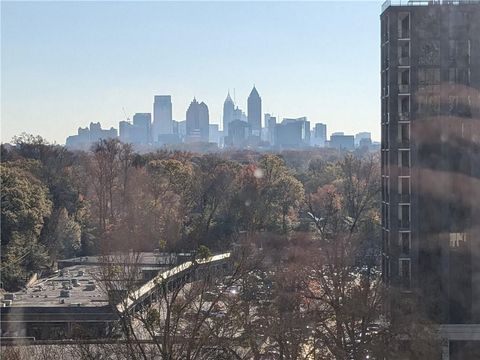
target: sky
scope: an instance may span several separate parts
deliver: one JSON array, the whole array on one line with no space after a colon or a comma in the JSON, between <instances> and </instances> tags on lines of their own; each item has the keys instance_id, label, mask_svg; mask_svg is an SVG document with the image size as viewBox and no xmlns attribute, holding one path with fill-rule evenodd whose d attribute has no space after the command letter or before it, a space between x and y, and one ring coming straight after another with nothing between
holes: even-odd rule
<instances>
[{"instance_id":1,"label":"sky","mask_svg":"<svg viewBox=\"0 0 480 360\"><path fill-rule=\"evenodd\" d=\"M327 133L342 131L349 134L370 130L375 141L380 139L380 32L379 17L382 3L375 1L263 2L9 2L1 1L1 142L10 142L13 136L25 132L44 137L49 141L64 144L67 136L76 134L78 127L88 126L90 122L100 122L104 128L118 127L118 122L126 119L123 108L129 117L138 112L153 112L153 95L172 95L174 120L184 120L187 107L194 97L208 105L211 123L221 123L223 103L229 90L237 105L246 111L247 97L254 84L262 98L262 110L280 118L307 116L311 123L327 123Z\"/></svg>"}]
</instances>

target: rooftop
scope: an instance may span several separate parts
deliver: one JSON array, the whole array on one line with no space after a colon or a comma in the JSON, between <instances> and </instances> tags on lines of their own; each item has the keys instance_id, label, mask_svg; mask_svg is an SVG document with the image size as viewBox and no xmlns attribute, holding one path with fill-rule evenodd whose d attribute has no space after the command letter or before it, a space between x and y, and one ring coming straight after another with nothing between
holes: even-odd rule
<instances>
[{"instance_id":1,"label":"rooftop","mask_svg":"<svg viewBox=\"0 0 480 360\"><path fill-rule=\"evenodd\" d=\"M98 286L97 280L100 276L99 268L92 266L85 266L75 265L58 272L58 273L47 278L40 279L31 286L21 291L14 293L14 298L11 302L10 307L52 307L91 306L103 306L108 304L108 300L106 295L102 288ZM7 300L7 295L3 301Z\"/></svg>"},{"instance_id":2,"label":"rooftop","mask_svg":"<svg viewBox=\"0 0 480 360\"><path fill-rule=\"evenodd\" d=\"M386 0L382 5L382 12L384 12L388 7L393 6L421 6L442 5L449 5L472 4L480 4L480 0Z\"/></svg>"},{"instance_id":3,"label":"rooftop","mask_svg":"<svg viewBox=\"0 0 480 360\"><path fill-rule=\"evenodd\" d=\"M102 256L93 256L77 257L58 261L60 267L75 265L99 265L113 262L124 265L131 265L133 264L142 266L161 267L175 265L179 262L183 262L185 258L189 259L192 254L184 253L176 254L172 253L152 252L139 252L141 253L117 254L113 254Z\"/></svg>"}]
</instances>

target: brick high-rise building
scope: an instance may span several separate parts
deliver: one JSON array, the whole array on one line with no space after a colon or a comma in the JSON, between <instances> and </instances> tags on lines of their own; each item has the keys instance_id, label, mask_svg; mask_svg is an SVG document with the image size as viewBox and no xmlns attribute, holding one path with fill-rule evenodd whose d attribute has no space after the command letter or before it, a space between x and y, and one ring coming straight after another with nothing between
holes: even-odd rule
<instances>
[{"instance_id":1,"label":"brick high-rise building","mask_svg":"<svg viewBox=\"0 0 480 360\"><path fill-rule=\"evenodd\" d=\"M480 76L480 1L414 1L384 4L381 19L382 209L383 267L384 280L388 286L399 290L395 298L391 298L392 309L402 309L402 299L417 299L425 308L427 317L436 324L443 324L442 333L446 340L442 355L444 359L467 359L480 358L480 341L473 341L480 330L480 164L479 104Z\"/></svg>"}]
</instances>

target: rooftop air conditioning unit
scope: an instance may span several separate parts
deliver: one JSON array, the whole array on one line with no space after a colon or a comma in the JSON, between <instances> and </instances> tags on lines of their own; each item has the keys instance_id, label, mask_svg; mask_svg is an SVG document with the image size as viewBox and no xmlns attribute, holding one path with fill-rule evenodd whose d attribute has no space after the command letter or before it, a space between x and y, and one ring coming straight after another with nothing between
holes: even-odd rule
<instances>
[{"instance_id":1,"label":"rooftop air conditioning unit","mask_svg":"<svg viewBox=\"0 0 480 360\"><path fill-rule=\"evenodd\" d=\"M7 300L14 300L16 296L14 293L7 293L5 294L4 295L4 299Z\"/></svg>"}]
</instances>

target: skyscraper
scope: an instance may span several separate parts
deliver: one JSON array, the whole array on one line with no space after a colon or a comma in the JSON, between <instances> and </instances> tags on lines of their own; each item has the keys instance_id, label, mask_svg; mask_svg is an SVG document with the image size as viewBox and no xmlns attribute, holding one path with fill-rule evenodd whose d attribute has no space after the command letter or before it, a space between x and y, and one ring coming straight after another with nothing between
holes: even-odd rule
<instances>
[{"instance_id":1,"label":"skyscraper","mask_svg":"<svg viewBox=\"0 0 480 360\"><path fill-rule=\"evenodd\" d=\"M251 128L252 135L256 136L260 136L261 130L262 105L261 97L258 92L254 86L248 98L247 105L247 110L248 122Z\"/></svg>"},{"instance_id":2,"label":"skyscraper","mask_svg":"<svg viewBox=\"0 0 480 360\"><path fill-rule=\"evenodd\" d=\"M284 118L281 123L275 125L275 133L274 137L275 141L275 146L286 149L295 148L308 147L310 144L310 123L305 116L300 118Z\"/></svg>"},{"instance_id":3,"label":"skyscraper","mask_svg":"<svg viewBox=\"0 0 480 360\"><path fill-rule=\"evenodd\" d=\"M267 132L267 139L271 146L272 145L273 145L275 141L275 127L277 123L277 118L268 113L267 112L264 116L265 127Z\"/></svg>"},{"instance_id":4,"label":"skyscraper","mask_svg":"<svg viewBox=\"0 0 480 360\"><path fill-rule=\"evenodd\" d=\"M154 98L154 103L153 105L154 109L152 129L152 138L153 142L157 142L159 135L173 134L172 111L172 104L170 95L156 95Z\"/></svg>"},{"instance_id":5,"label":"skyscraper","mask_svg":"<svg viewBox=\"0 0 480 360\"><path fill-rule=\"evenodd\" d=\"M313 133L313 137L311 140L311 144L314 146L325 147L326 142L327 138L327 125L322 123L316 123L314 129Z\"/></svg>"},{"instance_id":6,"label":"skyscraper","mask_svg":"<svg viewBox=\"0 0 480 360\"><path fill-rule=\"evenodd\" d=\"M234 119L234 110L235 106L233 101L230 96L229 91L224 102L223 109L223 132L227 137L228 133L228 129L229 125Z\"/></svg>"},{"instance_id":7,"label":"skyscraper","mask_svg":"<svg viewBox=\"0 0 480 360\"><path fill-rule=\"evenodd\" d=\"M147 144L151 142L151 114L149 113L136 113L133 117L133 125L141 129L140 142L140 143L145 144Z\"/></svg>"},{"instance_id":8,"label":"skyscraper","mask_svg":"<svg viewBox=\"0 0 480 360\"><path fill-rule=\"evenodd\" d=\"M371 140L371 133L369 132L360 132L355 135L355 146L358 147L360 146L360 142L363 140Z\"/></svg>"},{"instance_id":9,"label":"skyscraper","mask_svg":"<svg viewBox=\"0 0 480 360\"><path fill-rule=\"evenodd\" d=\"M461 1L446 1L410 2L400 5L384 4L381 20L381 49L382 205L383 273L385 284L398 290L399 295L390 299L393 319L397 309L404 311L404 303L415 299L425 307L428 318L436 324L443 324L441 333L445 340L442 359L477 359L480 345L473 334L480 331L480 216L479 203L480 191L478 183L480 160L478 144L480 115L478 105L474 106L480 87L480 2Z\"/></svg>"},{"instance_id":10,"label":"skyscraper","mask_svg":"<svg viewBox=\"0 0 480 360\"><path fill-rule=\"evenodd\" d=\"M207 105L204 102L198 103L195 97L187 110L186 117L186 142L209 142L209 113Z\"/></svg>"}]
</instances>

